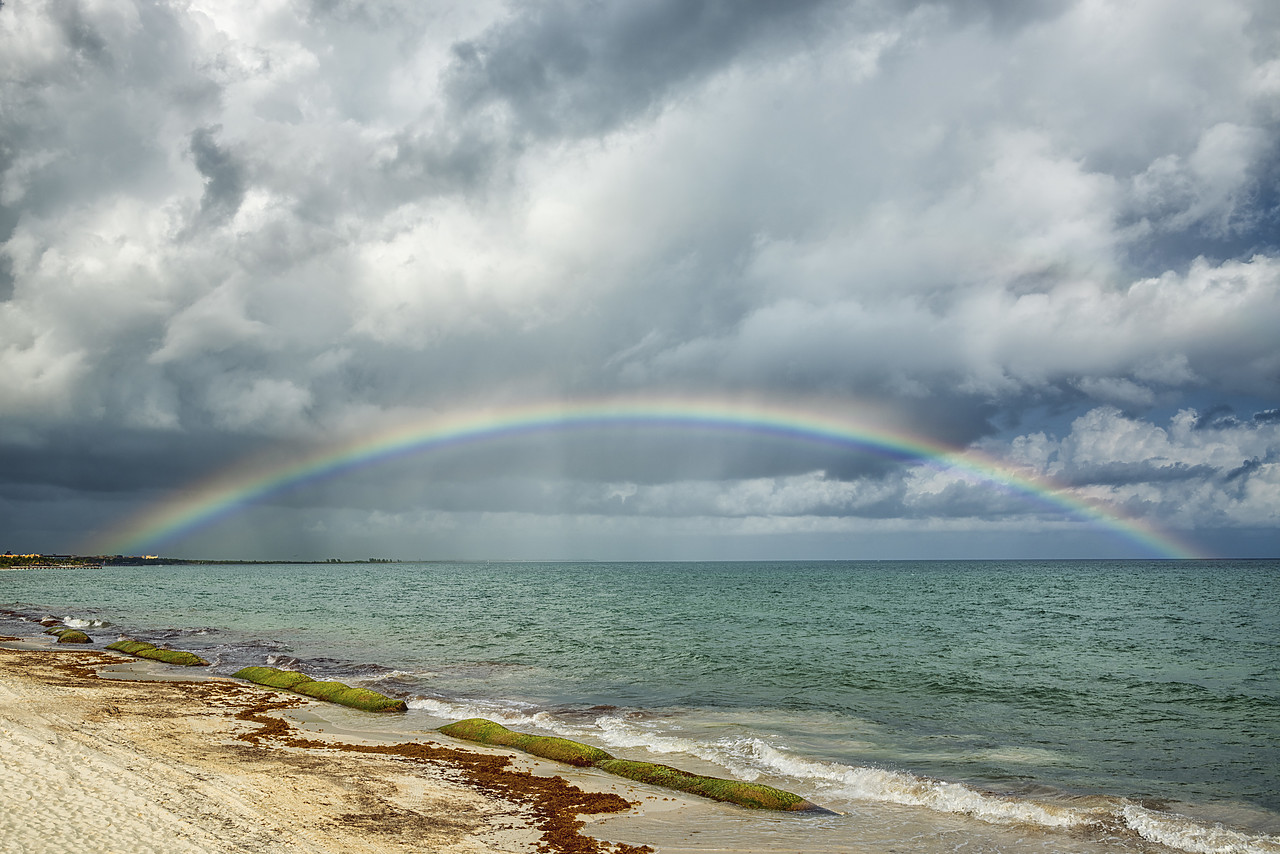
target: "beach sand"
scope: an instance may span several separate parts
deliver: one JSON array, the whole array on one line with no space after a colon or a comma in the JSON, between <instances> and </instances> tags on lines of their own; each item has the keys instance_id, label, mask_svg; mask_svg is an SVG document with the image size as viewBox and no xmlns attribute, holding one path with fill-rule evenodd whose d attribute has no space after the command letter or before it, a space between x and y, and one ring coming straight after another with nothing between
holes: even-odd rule
<instances>
[{"instance_id":1,"label":"beach sand","mask_svg":"<svg viewBox=\"0 0 1280 854\"><path fill-rule=\"evenodd\" d=\"M0 851L32 853L77 851L168 854L382 852L613 852L635 854L653 849L603 842L583 832L583 822L631 809L616 784L578 786L540 763L498 751L462 749L442 737L396 743L300 727L285 717L285 711L314 705L304 699L222 678L173 679L174 667L121 661L120 656L10 641L0 649Z\"/></svg>"}]
</instances>

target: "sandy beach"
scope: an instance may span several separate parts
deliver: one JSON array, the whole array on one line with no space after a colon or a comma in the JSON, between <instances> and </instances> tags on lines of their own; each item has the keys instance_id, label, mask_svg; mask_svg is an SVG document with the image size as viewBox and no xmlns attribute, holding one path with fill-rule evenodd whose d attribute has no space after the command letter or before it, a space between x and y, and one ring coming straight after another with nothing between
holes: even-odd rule
<instances>
[{"instance_id":1,"label":"sandy beach","mask_svg":"<svg viewBox=\"0 0 1280 854\"><path fill-rule=\"evenodd\" d=\"M593 793L512 754L468 750L425 737L405 745L302 729L283 717L285 710L307 706L306 700L224 679L156 679L164 671L101 652L40 648L8 641L0 650L0 736L4 737L0 782L6 795L0 808L0 850L34 854L72 850L106 852L264 852L370 854L377 852L614 852L632 854L652 849L600 841L582 832L584 818L629 810L631 803L604 786Z\"/></svg>"}]
</instances>

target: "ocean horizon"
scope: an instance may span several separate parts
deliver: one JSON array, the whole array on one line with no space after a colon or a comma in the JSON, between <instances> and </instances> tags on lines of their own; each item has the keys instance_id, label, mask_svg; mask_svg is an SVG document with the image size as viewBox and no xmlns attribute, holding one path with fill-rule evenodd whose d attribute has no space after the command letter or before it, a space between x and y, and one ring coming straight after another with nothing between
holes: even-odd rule
<instances>
[{"instance_id":1,"label":"ocean horizon","mask_svg":"<svg viewBox=\"0 0 1280 854\"><path fill-rule=\"evenodd\" d=\"M488 562L229 564L22 570L0 574L0 632L39 637L38 619L52 615L89 633L97 649L124 635L199 653L223 676L249 664L269 664L364 686L407 700L409 713L366 725L407 734L466 717L488 717L515 729L570 737L613 752L709 774L764 782L805 796L836 815L783 817L724 812L708 827L746 850L847 850L1156 852L1280 852L1280 560L1004 560L1000 561Z\"/></svg>"}]
</instances>

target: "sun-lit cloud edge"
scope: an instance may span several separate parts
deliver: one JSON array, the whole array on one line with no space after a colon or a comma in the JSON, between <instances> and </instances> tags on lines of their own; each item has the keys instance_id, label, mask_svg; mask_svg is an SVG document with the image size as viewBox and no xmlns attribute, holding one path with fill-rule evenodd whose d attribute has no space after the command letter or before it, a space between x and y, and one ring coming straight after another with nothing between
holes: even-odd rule
<instances>
[{"instance_id":1,"label":"sun-lit cloud edge","mask_svg":"<svg viewBox=\"0 0 1280 854\"><path fill-rule=\"evenodd\" d=\"M882 419L789 403L664 397L633 397L535 403L435 414L334 443L284 462L238 464L162 499L120 525L98 536L86 551L99 554L131 554L154 549L236 513L262 499L312 482L405 456L423 454L449 447L545 433L633 428L674 431L744 433L865 452L957 473L966 479L1023 496L1032 504L1045 505L1127 540L1158 557L1181 559L1204 557L1194 549L1146 522L1030 471L972 449L953 448L916 435Z\"/></svg>"}]
</instances>

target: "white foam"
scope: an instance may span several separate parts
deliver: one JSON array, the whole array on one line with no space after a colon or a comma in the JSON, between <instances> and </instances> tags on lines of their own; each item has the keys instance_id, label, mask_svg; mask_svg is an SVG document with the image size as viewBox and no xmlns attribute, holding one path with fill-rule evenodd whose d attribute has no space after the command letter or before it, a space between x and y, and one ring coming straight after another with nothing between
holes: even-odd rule
<instances>
[{"instance_id":1,"label":"white foam","mask_svg":"<svg viewBox=\"0 0 1280 854\"><path fill-rule=\"evenodd\" d=\"M981 792L959 783L951 783L900 772L865 766L851 766L805 759L793 756L761 742L757 748L759 759L778 773L812 781L831 794L849 798L924 807L938 811L968 815L993 823L1025 823L1049 827L1068 828L1094 823L1096 817L1078 809Z\"/></svg>"},{"instance_id":2,"label":"white foam","mask_svg":"<svg viewBox=\"0 0 1280 854\"><path fill-rule=\"evenodd\" d=\"M595 722L600 731L602 739L611 746L627 748L643 748L653 753L663 754L682 753L698 755L699 743L687 738L660 735L649 729L637 726L615 716L603 716Z\"/></svg>"},{"instance_id":3,"label":"white foam","mask_svg":"<svg viewBox=\"0 0 1280 854\"><path fill-rule=\"evenodd\" d=\"M107 621L99 620L88 620L67 616L62 621L65 626L78 629L83 628L96 628L108 625Z\"/></svg>"},{"instance_id":4,"label":"white foam","mask_svg":"<svg viewBox=\"0 0 1280 854\"><path fill-rule=\"evenodd\" d=\"M425 711L436 717L457 720L478 717L488 718L509 728L531 726L543 729L557 730L554 719L546 712L532 712L533 706L513 701L502 703L490 701L451 701L421 697L407 700L406 704L409 709Z\"/></svg>"},{"instance_id":5,"label":"white foam","mask_svg":"<svg viewBox=\"0 0 1280 854\"><path fill-rule=\"evenodd\" d=\"M597 737L611 748L641 748L660 755L675 754L689 755L725 768L736 778L749 782L757 780L765 769L759 759L759 752L764 743L754 738L735 738L706 742L679 736L661 734L653 727L607 715L598 719L595 723L598 730Z\"/></svg>"},{"instance_id":6,"label":"white foam","mask_svg":"<svg viewBox=\"0 0 1280 854\"><path fill-rule=\"evenodd\" d=\"M613 716L605 716L596 721L601 740L611 747L640 748L659 754L685 754L720 765L742 780L753 781L766 774L804 781L828 795L843 798L918 806L942 812L964 814L994 823L1022 823L1066 829L1098 822L1098 815L1072 808L981 792L966 786L878 768L825 762L798 757L759 738L738 738L707 742L660 733L655 728Z\"/></svg>"},{"instance_id":7,"label":"white foam","mask_svg":"<svg viewBox=\"0 0 1280 854\"><path fill-rule=\"evenodd\" d=\"M381 679L414 677L423 675L423 674L397 669L393 669L373 676L367 677L366 681L376 681Z\"/></svg>"},{"instance_id":8,"label":"white foam","mask_svg":"<svg viewBox=\"0 0 1280 854\"><path fill-rule=\"evenodd\" d=\"M1125 824L1144 839L1193 854L1280 854L1280 836L1252 836L1226 828L1218 824L1208 825L1180 815L1153 811L1134 805L1126 805L1121 811Z\"/></svg>"},{"instance_id":9,"label":"white foam","mask_svg":"<svg viewBox=\"0 0 1280 854\"><path fill-rule=\"evenodd\" d=\"M1150 810L1131 804L1118 804L1112 807L1079 808L981 792L966 786L883 769L848 766L793 757L762 742L757 742L760 759L775 772L796 778L813 780L831 793L847 797L925 807L944 812L964 814L993 823L1017 823L1059 828L1114 828L1120 826L1145 839L1191 854L1280 854L1280 837L1251 835L1176 814Z\"/></svg>"},{"instance_id":10,"label":"white foam","mask_svg":"<svg viewBox=\"0 0 1280 854\"><path fill-rule=\"evenodd\" d=\"M656 754L686 754L723 766L736 777L752 782L764 774L803 781L825 795L837 798L899 804L970 816L992 823L1020 823L1059 828L1071 828L1098 823L1102 817L1089 811L982 792L961 784L939 781L902 772L864 766L854 766L802 758L758 738L736 738L707 742L661 733L653 727L606 715L597 721L602 740L611 747L642 748Z\"/></svg>"}]
</instances>

